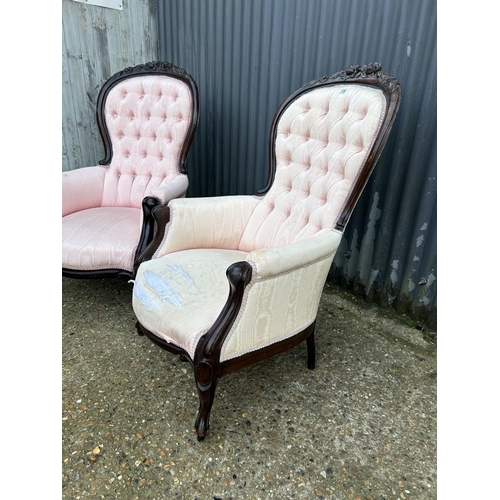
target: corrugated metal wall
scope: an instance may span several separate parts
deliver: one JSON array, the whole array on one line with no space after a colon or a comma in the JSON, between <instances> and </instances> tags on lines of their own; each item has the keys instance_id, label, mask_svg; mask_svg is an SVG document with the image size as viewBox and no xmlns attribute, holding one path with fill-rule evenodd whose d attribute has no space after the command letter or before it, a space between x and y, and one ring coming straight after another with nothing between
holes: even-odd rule
<instances>
[{"instance_id":1,"label":"corrugated metal wall","mask_svg":"<svg viewBox=\"0 0 500 500\"><path fill-rule=\"evenodd\" d=\"M200 93L200 126L189 158L190 182L189 196L252 194L266 182L268 136L272 118L281 101L294 90L308 81L335 72L353 64L380 62L385 70L396 76L402 85L403 97L399 115L385 150L347 228L343 241L332 266L330 278L383 305L390 305L431 327L436 328L437 245L436 240L436 38L436 0L381 0L157 0L159 57L185 68L198 82Z\"/></svg>"},{"instance_id":2,"label":"corrugated metal wall","mask_svg":"<svg viewBox=\"0 0 500 500\"><path fill-rule=\"evenodd\" d=\"M123 11L67 0L62 1L62 106L63 126L62 135L63 141L62 170L70 170L84 166L95 165L104 158L104 151L96 122L95 113L97 98L101 86L110 76L126 67L158 59L158 41L156 11L156 0L141 1L123 0Z\"/></svg>"}]
</instances>

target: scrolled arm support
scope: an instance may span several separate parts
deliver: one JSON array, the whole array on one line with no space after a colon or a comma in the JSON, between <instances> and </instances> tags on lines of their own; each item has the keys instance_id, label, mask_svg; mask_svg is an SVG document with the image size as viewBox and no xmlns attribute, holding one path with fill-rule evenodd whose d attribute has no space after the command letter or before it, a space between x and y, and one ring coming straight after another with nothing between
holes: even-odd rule
<instances>
[{"instance_id":1,"label":"scrolled arm support","mask_svg":"<svg viewBox=\"0 0 500 500\"><path fill-rule=\"evenodd\" d=\"M222 311L212 327L202 339L199 343L195 357L195 363L202 358L212 360L214 357L219 358L221 347L229 331L235 320L241 305L245 288L250 283L252 276L252 267L248 262L242 261L235 263L228 267L226 274L229 284L229 294L225 305Z\"/></svg>"},{"instance_id":2,"label":"scrolled arm support","mask_svg":"<svg viewBox=\"0 0 500 500\"><path fill-rule=\"evenodd\" d=\"M150 243L145 247L141 254L137 253L135 264L134 274L136 273L138 268L141 263L152 259L154 254L164 237L166 225L168 224L170 216L170 210L168 206L162 205L157 205L152 207L151 212L151 217L153 220L153 230L153 236Z\"/></svg>"},{"instance_id":3,"label":"scrolled arm support","mask_svg":"<svg viewBox=\"0 0 500 500\"><path fill-rule=\"evenodd\" d=\"M155 224L156 222L152 212L155 207L159 206L160 200L155 197L148 196L143 199L142 203L143 221L139 240L134 261L134 274L142 261L144 261L144 253L146 249L151 243L155 234Z\"/></svg>"}]
</instances>

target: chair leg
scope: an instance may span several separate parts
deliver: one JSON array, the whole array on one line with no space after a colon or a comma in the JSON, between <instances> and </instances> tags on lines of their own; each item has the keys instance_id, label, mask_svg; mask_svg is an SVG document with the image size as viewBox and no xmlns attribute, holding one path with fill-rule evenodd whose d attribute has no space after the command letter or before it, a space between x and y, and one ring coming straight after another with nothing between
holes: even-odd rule
<instances>
[{"instance_id":1,"label":"chair leg","mask_svg":"<svg viewBox=\"0 0 500 500\"><path fill-rule=\"evenodd\" d=\"M199 399L199 409L195 423L195 427L198 441L202 441L205 437L210 425L210 415L214 400L216 388L219 379L215 375L210 363L200 363L195 370L195 376Z\"/></svg>"},{"instance_id":2,"label":"chair leg","mask_svg":"<svg viewBox=\"0 0 500 500\"><path fill-rule=\"evenodd\" d=\"M144 333L141 328L139 321L138 320L135 324L136 329L139 336L144 336Z\"/></svg>"},{"instance_id":3,"label":"chair leg","mask_svg":"<svg viewBox=\"0 0 500 500\"><path fill-rule=\"evenodd\" d=\"M306 340L307 348L307 367L312 371L315 367L315 348L314 329L313 331Z\"/></svg>"},{"instance_id":4,"label":"chair leg","mask_svg":"<svg viewBox=\"0 0 500 500\"><path fill-rule=\"evenodd\" d=\"M210 415L214 400L215 396L216 383L211 388L205 391L198 389L199 399L200 400L198 414L195 423L195 427L198 441L202 441L205 437L206 433L209 429L210 423Z\"/></svg>"}]
</instances>

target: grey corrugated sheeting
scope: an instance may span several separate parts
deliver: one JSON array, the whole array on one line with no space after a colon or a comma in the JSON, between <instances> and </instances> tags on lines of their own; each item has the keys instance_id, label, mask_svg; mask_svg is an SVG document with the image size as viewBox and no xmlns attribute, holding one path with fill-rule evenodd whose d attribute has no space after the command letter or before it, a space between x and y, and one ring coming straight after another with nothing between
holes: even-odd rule
<instances>
[{"instance_id":1,"label":"grey corrugated sheeting","mask_svg":"<svg viewBox=\"0 0 500 500\"><path fill-rule=\"evenodd\" d=\"M156 0L137 2L130 0L123 0L123 11L67 0L62 1L62 115L63 119L62 142L63 146L62 169L67 170L98 164L104 157L104 150L97 126L95 115L97 97L102 84L112 75L128 66L132 66L158 58L158 46L156 12Z\"/></svg>"},{"instance_id":2,"label":"grey corrugated sheeting","mask_svg":"<svg viewBox=\"0 0 500 500\"><path fill-rule=\"evenodd\" d=\"M398 118L384 152L348 226L329 278L383 305L390 305L435 329L436 323L436 84L436 1L428 0L415 2L400 0L158 0L159 44L160 57L186 68L198 82L200 93L200 124L189 160L190 182L189 196L251 194L264 185L267 177L268 133L274 113L284 98L307 81L335 72L353 64L378 62L401 82L403 98Z\"/></svg>"}]
</instances>

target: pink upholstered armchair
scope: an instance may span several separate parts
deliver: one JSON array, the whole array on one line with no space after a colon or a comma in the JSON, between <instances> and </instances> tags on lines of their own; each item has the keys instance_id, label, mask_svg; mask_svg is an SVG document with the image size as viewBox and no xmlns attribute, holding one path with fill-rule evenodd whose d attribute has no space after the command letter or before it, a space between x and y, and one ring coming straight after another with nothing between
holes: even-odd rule
<instances>
[{"instance_id":1,"label":"pink upholstered armchair","mask_svg":"<svg viewBox=\"0 0 500 500\"><path fill-rule=\"evenodd\" d=\"M195 427L199 441L203 439L207 431L217 383L223 376L291 348L305 340L307 344L309 369L315 366L314 333L317 311L324 284L351 213L383 149L399 108L400 84L375 63L365 66L353 66L341 72L310 82L290 95L277 110L271 127L269 148L270 168L268 185L254 197L248 195L171 200L166 211L166 229L158 235L162 240L152 259L140 265L134 284L133 307L138 320L138 330L164 349L179 355L192 364L200 402Z\"/></svg>"},{"instance_id":2,"label":"pink upholstered armchair","mask_svg":"<svg viewBox=\"0 0 500 500\"><path fill-rule=\"evenodd\" d=\"M139 264L145 257L144 250L151 242L157 228L153 211L154 207L165 205L173 199L185 196L188 186L186 160L198 123L198 88L193 78L182 69L165 62L151 62L146 64L124 69L107 80L99 93L96 113L99 130L104 144L105 157L99 164L62 173L62 275L73 278L134 277Z\"/></svg>"}]
</instances>

